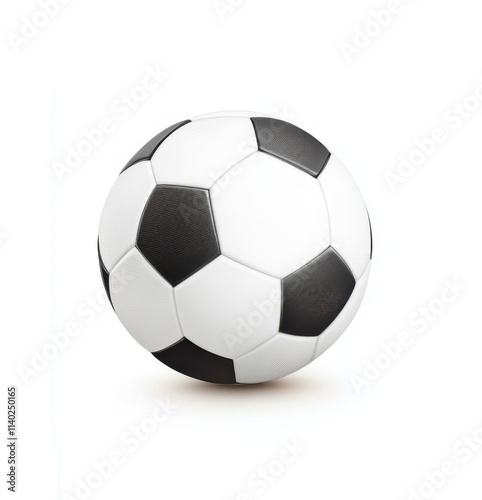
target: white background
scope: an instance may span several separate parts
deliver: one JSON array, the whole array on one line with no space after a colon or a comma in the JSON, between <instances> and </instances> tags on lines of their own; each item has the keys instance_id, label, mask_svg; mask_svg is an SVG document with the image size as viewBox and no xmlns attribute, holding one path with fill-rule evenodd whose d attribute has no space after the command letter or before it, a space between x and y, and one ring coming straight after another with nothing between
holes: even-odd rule
<instances>
[{"instance_id":1,"label":"white background","mask_svg":"<svg viewBox=\"0 0 482 500\"><path fill-rule=\"evenodd\" d=\"M27 20L44 21L34 0L4 3L2 10L2 161L0 185L0 247L3 398L8 385L18 385L18 498L184 499L227 499L360 498L374 500L421 498L476 500L482 498L482 446L461 444L472 435L482 443L480 303L482 113L479 109L482 79L480 3L473 0L404 0L398 9L390 0L284 1L279 0L218 2L217 8L210 0L71 1L52 14L45 26L21 41ZM365 301L348 331L326 354L305 369L281 381L254 387L217 387L194 381L163 366L133 341L104 300L97 262L96 241L99 216L110 186L127 160L150 138L168 125L201 113L228 109L248 109L286 118L320 138L347 165L361 188L372 216L375 243L372 273ZM93 130L104 119L112 120L111 130L75 168L59 177L53 169L83 138L83 130ZM166 74L135 108L120 112L118 99L141 84L149 66ZM435 151L424 159L412 154L419 165L391 190L386 175L399 169L399 156L409 157L419 140ZM34 372L24 373L52 341L48 334L62 332L75 322L77 335ZM123 462L98 483L93 466L117 451ZM153 430L151 417L158 399L177 407ZM382 345L395 341L402 331L412 342L387 359ZM277 461L292 440L303 450L281 470ZM451 475L431 487L423 482L449 460ZM381 28L371 11L396 10ZM437 129L443 129L444 142L431 147L425 140ZM153 431L136 449L135 426ZM420 320L421 308L429 305L439 313L424 323ZM458 296L444 294L446 279L459 284ZM82 496L76 488L87 481L97 487ZM357 53L347 56L348 45L357 42ZM270 482L257 478L267 468ZM364 371L371 362L384 368ZM6 447L1 466L6 472ZM369 39L359 34L368 28Z\"/></svg>"}]
</instances>

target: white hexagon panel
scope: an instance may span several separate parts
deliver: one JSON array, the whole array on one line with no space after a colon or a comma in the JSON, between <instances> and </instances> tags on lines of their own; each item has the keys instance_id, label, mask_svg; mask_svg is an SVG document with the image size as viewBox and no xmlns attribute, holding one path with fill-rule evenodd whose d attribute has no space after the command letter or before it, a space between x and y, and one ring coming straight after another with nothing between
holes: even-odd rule
<instances>
[{"instance_id":1,"label":"white hexagon panel","mask_svg":"<svg viewBox=\"0 0 482 500\"><path fill-rule=\"evenodd\" d=\"M330 225L326 204L318 181L300 170L268 154L259 151L244 165L240 165L235 176L229 172L219 179L213 188L217 193L212 199L213 209L222 253L253 268L279 278L283 278L308 262L330 245Z\"/></svg>"},{"instance_id":2,"label":"white hexagon panel","mask_svg":"<svg viewBox=\"0 0 482 500\"><path fill-rule=\"evenodd\" d=\"M306 365L332 345L351 322L362 300L368 280L372 249L370 221L360 192L346 169L323 144L302 129L281 120L245 112L206 115L172 125L147 142L124 167L107 200L101 220L98 247L101 272L106 291L120 320L136 340L164 364L191 377L210 382L228 384L264 382L288 375Z\"/></svg>"},{"instance_id":3,"label":"white hexagon panel","mask_svg":"<svg viewBox=\"0 0 482 500\"><path fill-rule=\"evenodd\" d=\"M177 306L182 329L186 338L208 351L224 357L234 358L246 353L275 335L279 329L281 309L281 281L238 263L224 256L220 256L215 260L176 287L175 292Z\"/></svg>"}]
</instances>

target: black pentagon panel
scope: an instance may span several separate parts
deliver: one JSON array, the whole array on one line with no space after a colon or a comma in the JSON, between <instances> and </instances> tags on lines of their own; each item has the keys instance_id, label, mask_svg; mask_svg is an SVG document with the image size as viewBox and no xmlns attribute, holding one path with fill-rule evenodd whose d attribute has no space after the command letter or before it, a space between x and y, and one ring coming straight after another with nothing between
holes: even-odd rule
<instances>
[{"instance_id":1,"label":"black pentagon panel","mask_svg":"<svg viewBox=\"0 0 482 500\"><path fill-rule=\"evenodd\" d=\"M109 280L109 274L104 265L100 252L99 239L97 241L97 247L99 263L101 275L104 287L109 300L113 308L113 306L111 298Z\"/></svg>"},{"instance_id":2,"label":"black pentagon panel","mask_svg":"<svg viewBox=\"0 0 482 500\"><path fill-rule=\"evenodd\" d=\"M236 384L233 360L212 353L203 349L190 341L186 338L184 338L167 349L152 353L157 359L176 371L197 379L213 383L224 384Z\"/></svg>"},{"instance_id":3,"label":"black pentagon panel","mask_svg":"<svg viewBox=\"0 0 482 500\"><path fill-rule=\"evenodd\" d=\"M171 126L167 128L158 134L145 144L131 159L126 165L121 172L121 173L133 165L141 161L150 160L157 149L164 140L176 130L190 122L190 120L185 120Z\"/></svg>"},{"instance_id":4,"label":"black pentagon panel","mask_svg":"<svg viewBox=\"0 0 482 500\"><path fill-rule=\"evenodd\" d=\"M318 336L331 324L345 306L351 295L355 286L355 279L347 265L334 249L330 247L317 257L295 272L283 279L282 284L283 295L282 314L280 329L283 333L301 336Z\"/></svg>"},{"instance_id":5,"label":"black pentagon panel","mask_svg":"<svg viewBox=\"0 0 482 500\"><path fill-rule=\"evenodd\" d=\"M269 118L259 117L251 118L255 131L258 143L259 150L277 157L289 163L316 178L320 174L330 158L330 153L326 147L315 138L303 130L285 121Z\"/></svg>"},{"instance_id":6,"label":"black pentagon panel","mask_svg":"<svg viewBox=\"0 0 482 500\"><path fill-rule=\"evenodd\" d=\"M140 224L137 242L137 246L140 251L157 271L168 281L175 286L190 276L220 255L220 250L208 190L178 186L157 185L146 205Z\"/></svg>"}]
</instances>

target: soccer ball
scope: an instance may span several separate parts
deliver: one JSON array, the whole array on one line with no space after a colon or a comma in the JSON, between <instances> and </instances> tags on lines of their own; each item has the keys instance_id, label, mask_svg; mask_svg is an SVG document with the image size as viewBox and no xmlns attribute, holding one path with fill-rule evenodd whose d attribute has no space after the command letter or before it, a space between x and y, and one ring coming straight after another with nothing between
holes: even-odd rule
<instances>
[{"instance_id":1,"label":"soccer ball","mask_svg":"<svg viewBox=\"0 0 482 500\"><path fill-rule=\"evenodd\" d=\"M370 221L362 196L347 170L318 140L303 130L287 122L264 116L245 113L218 113L176 123L154 137L127 163L110 191L101 218L98 243L99 259L104 286L119 319L135 340L166 365L188 376L213 383L242 384L265 382L285 376L310 363L335 342L351 322L363 298L370 269L372 245Z\"/></svg>"}]
</instances>

